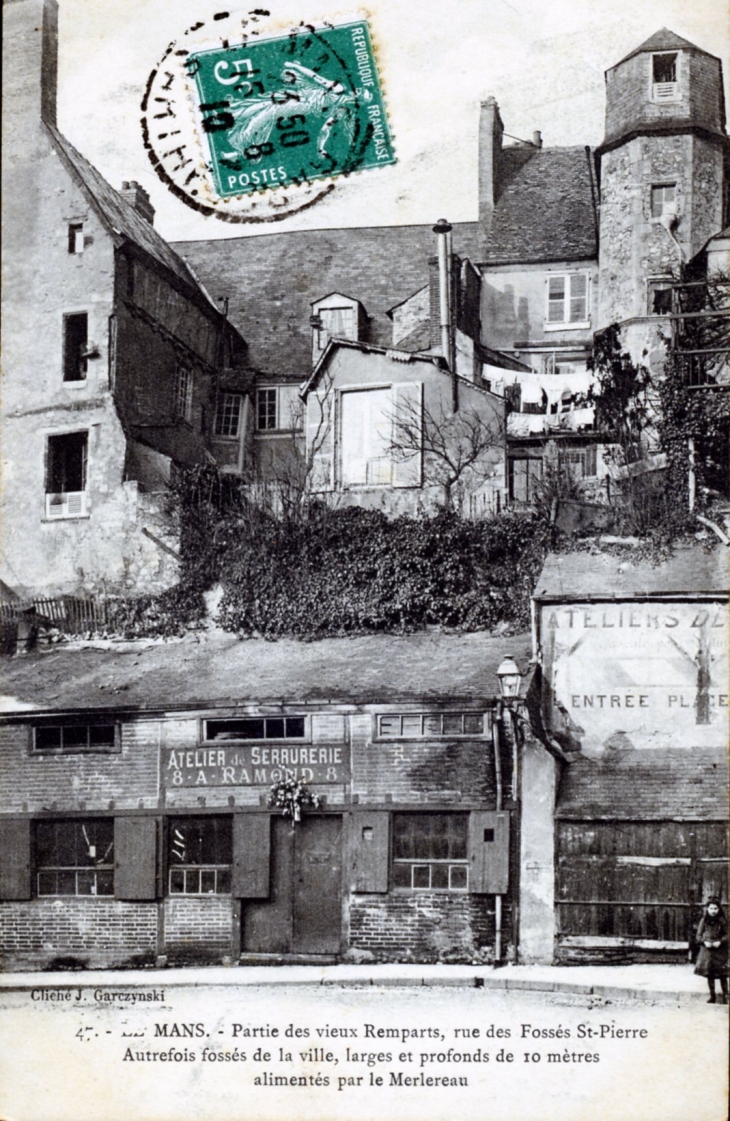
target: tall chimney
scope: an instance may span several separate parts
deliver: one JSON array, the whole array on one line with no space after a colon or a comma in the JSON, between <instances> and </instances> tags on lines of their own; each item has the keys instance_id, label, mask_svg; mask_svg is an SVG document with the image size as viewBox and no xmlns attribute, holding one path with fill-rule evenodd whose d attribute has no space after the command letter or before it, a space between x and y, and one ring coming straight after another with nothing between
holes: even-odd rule
<instances>
[{"instance_id":1,"label":"tall chimney","mask_svg":"<svg viewBox=\"0 0 730 1121\"><path fill-rule=\"evenodd\" d=\"M479 173L479 236L480 250L484 251L488 242L492 221L494 208L499 194L499 169L502 146L503 125L495 97L489 97L481 105L479 132L479 153L478 157Z\"/></svg>"},{"instance_id":2,"label":"tall chimney","mask_svg":"<svg viewBox=\"0 0 730 1121\"><path fill-rule=\"evenodd\" d=\"M439 301L439 316L442 353L452 377L452 409L455 413L458 409L458 382L456 374L455 353L455 339L453 317L453 260L451 235L453 227L444 219L440 219L432 230L437 235L438 253Z\"/></svg>"},{"instance_id":3,"label":"tall chimney","mask_svg":"<svg viewBox=\"0 0 730 1121\"><path fill-rule=\"evenodd\" d=\"M37 127L41 120L50 125L56 126L58 31L58 6L55 0L7 0L3 5L3 34L5 118L4 144L7 158L11 158L16 142L22 143L27 150L33 126Z\"/></svg>"},{"instance_id":4,"label":"tall chimney","mask_svg":"<svg viewBox=\"0 0 730 1121\"><path fill-rule=\"evenodd\" d=\"M150 198L145 188L135 181L123 181L120 193L122 197L128 203L152 226L154 220L155 210L151 203Z\"/></svg>"}]
</instances>

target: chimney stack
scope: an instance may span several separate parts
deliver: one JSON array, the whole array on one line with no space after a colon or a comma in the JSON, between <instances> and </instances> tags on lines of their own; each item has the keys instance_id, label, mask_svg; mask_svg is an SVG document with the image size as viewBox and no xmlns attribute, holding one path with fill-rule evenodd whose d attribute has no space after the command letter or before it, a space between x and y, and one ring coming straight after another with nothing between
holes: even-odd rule
<instances>
[{"instance_id":1,"label":"chimney stack","mask_svg":"<svg viewBox=\"0 0 730 1121\"><path fill-rule=\"evenodd\" d=\"M484 251L489 238L494 208L499 194L499 169L502 146L503 126L495 97L489 97L481 106L479 132L479 152L478 156L479 176L479 233L480 249Z\"/></svg>"},{"instance_id":2,"label":"chimney stack","mask_svg":"<svg viewBox=\"0 0 730 1121\"><path fill-rule=\"evenodd\" d=\"M533 131L532 144L534 147L539 149L542 148L542 136L540 130Z\"/></svg>"},{"instance_id":3,"label":"chimney stack","mask_svg":"<svg viewBox=\"0 0 730 1121\"><path fill-rule=\"evenodd\" d=\"M120 193L127 203L151 225L153 225L155 210L151 203L150 198L145 188L135 181L123 181Z\"/></svg>"},{"instance_id":4,"label":"chimney stack","mask_svg":"<svg viewBox=\"0 0 730 1121\"><path fill-rule=\"evenodd\" d=\"M32 129L37 129L42 121L51 126L56 126L57 69L58 41L58 6L55 0L16 0L16 3L3 3L3 42L4 68L3 92L5 96L4 133L3 139L5 160L13 160L15 147L27 150L31 142Z\"/></svg>"}]
</instances>

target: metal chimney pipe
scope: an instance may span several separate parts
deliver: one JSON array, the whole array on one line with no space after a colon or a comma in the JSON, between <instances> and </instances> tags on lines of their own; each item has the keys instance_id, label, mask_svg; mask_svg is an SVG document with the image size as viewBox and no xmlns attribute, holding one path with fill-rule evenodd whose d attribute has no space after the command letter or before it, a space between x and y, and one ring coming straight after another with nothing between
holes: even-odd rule
<instances>
[{"instance_id":1,"label":"metal chimney pipe","mask_svg":"<svg viewBox=\"0 0 730 1121\"><path fill-rule=\"evenodd\" d=\"M452 299L452 258L451 235L453 227L444 219L440 219L433 228L433 232L437 234L438 242L439 288L439 300L441 343L443 355L452 376L452 408L454 412L458 410L458 384L456 375L453 328L451 315Z\"/></svg>"}]
</instances>

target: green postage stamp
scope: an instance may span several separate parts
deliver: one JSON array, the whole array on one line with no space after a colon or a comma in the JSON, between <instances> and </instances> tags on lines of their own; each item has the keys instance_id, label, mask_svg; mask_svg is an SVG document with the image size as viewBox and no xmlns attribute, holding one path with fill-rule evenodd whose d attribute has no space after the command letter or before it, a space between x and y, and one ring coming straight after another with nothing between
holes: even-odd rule
<instances>
[{"instance_id":1,"label":"green postage stamp","mask_svg":"<svg viewBox=\"0 0 730 1121\"><path fill-rule=\"evenodd\" d=\"M195 84L202 127L207 135L214 185L221 199L291 184L300 184L396 162L367 22L357 21L336 26L306 27L279 37L250 40L238 46L223 46L190 54L184 63Z\"/></svg>"}]
</instances>

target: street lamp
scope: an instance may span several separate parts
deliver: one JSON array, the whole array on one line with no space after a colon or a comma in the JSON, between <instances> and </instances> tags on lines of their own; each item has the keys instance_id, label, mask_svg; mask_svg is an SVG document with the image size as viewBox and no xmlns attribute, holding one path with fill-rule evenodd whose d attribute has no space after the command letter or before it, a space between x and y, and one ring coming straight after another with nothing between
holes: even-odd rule
<instances>
[{"instance_id":1,"label":"street lamp","mask_svg":"<svg viewBox=\"0 0 730 1121\"><path fill-rule=\"evenodd\" d=\"M506 699L519 697L522 676L516 663L511 656L506 656L499 666L496 672L499 682L500 690L502 698Z\"/></svg>"}]
</instances>

